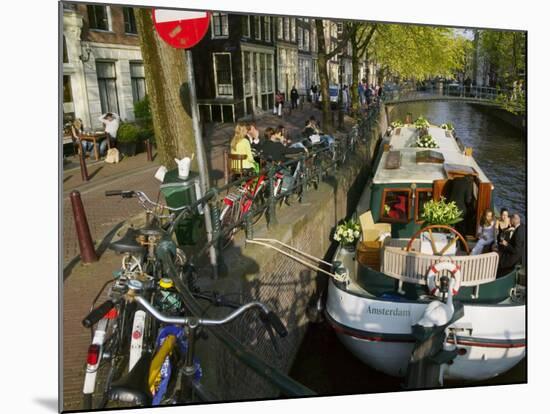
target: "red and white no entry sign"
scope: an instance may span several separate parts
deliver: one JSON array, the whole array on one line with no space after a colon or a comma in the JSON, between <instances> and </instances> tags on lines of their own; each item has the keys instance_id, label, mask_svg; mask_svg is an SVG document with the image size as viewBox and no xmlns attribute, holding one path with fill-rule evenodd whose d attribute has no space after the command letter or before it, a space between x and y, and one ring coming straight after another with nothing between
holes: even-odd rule
<instances>
[{"instance_id":1,"label":"red and white no entry sign","mask_svg":"<svg viewBox=\"0 0 550 414\"><path fill-rule=\"evenodd\" d=\"M152 12L154 25L160 37L170 45L175 48L183 48L187 49L192 47L198 43L204 36L208 30L210 15L208 12L199 12L175 10L157 9L153 9Z\"/></svg>"}]
</instances>

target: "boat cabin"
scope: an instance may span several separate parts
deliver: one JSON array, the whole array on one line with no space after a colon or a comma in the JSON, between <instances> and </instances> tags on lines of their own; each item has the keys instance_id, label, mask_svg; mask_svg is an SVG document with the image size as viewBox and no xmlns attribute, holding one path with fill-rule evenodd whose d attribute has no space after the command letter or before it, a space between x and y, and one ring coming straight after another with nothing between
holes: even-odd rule
<instances>
[{"instance_id":1,"label":"boat cabin","mask_svg":"<svg viewBox=\"0 0 550 414\"><path fill-rule=\"evenodd\" d=\"M472 187L473 201L469 211L463 212L466 230L464 236L474 236L481 217L485 209L492 207L492 184L471 155L471 150L464 148L462 144L451 132L435 126L430 126L428 132L438 144L438 148L420 148L415 145L419 133L411 124L392 130L380 143L374 162L374 175L368 190L364 192L358 207L358 216L367 210L371 211L374 222L391 224L391 233L393 238L404 238L412 236L422 225L421 215L424 203L431 199L438 200L442 197L450 199L454 180L468 180Z\"/></svg>"}]
</instances>

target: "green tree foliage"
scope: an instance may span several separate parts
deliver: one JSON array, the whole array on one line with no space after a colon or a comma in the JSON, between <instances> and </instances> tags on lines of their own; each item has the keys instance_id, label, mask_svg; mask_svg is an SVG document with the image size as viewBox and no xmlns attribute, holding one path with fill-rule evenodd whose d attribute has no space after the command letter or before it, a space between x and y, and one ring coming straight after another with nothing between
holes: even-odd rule
<instances>
[{"instance_id":1,"label":"green tree foliage","mask_svg":"<svg viewBox=\"0 0 550 414\"><path fill-rule=\"evenodd\" d=\"M507 89L512 89L514 81L524 81L526 58L526 33L524 32L489 30L481 30L479 34L479 56L486 59L490 67L490 71L495 85Z\"/></svg>"},{"instance_id":2,"label":"green tree foliage","mask_svg":"<svg viewBox=\"0 0 550 414\"><path fill-rule=\"evenodd\" d=\"M378 24L375 34L369 45L369 52L384 70L403 79L413 79L420 80L437 76L450 77L465 66L467 50L471 49L471 42L456 34L449 28L400 24Z\"/></svg>"}]
</instances>

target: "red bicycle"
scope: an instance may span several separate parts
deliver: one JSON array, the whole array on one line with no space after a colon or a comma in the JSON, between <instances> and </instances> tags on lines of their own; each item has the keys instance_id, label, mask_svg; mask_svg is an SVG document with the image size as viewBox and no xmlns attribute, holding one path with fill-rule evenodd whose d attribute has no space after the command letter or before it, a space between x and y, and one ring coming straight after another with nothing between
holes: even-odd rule
<instances>
[{"instance_id":1,"label":"red bicycle","mask_svg":"<svg viewBox=\"0 0 550 414\"><path fill-rule=\"evenodd\" d=\"M267 175L261 175L246 181L238 188L223 198L223 207L220 216L221 230L222 234L221 239L221 249L226 248L233 239L234 235L239 229L242 219L248 212L252 211L251 222L254 225L260 220L267 208L266 197L269 185L269 181ZM280 194L284 175L282 172L276 172L274 176L274 196ZM253 206L258 208L251 209Z\"/></svg>"}]
</instances>

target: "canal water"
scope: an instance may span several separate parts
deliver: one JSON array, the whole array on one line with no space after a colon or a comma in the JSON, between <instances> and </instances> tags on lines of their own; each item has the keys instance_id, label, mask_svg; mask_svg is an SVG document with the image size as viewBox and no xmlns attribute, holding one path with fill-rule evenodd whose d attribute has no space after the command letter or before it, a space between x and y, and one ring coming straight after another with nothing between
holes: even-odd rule
<instances>
[{"instance_id":1,"label":"canal water","mask_svg":"<svg viewBox=\"0 0 550 414\"><path fill-rule=\"evenodd\" d=\"M508 125L488 112L475 106L458 102L426 102L398 105L391 114L391 121L398 119L403 121L407 113L411 112L414 120L421 115L425 117L433 124L452 122L456 128L456 132L465 145L474 149L473 156L495 186L494 194L495 204L498 208L506 207L511 211L518 211L524 220L526 216L526 140L525 133ZM368 367L350 353L339 341L334 332L326 322L310 324L290 374L294 378L321 395L338 395L389 392L402 390L402 379L390 377ZM446 386L487 385L521 383L526 381L526 363L525 359L506 373L491 380L475 383L453 383Z\"/></svg>"}]
</instances>

